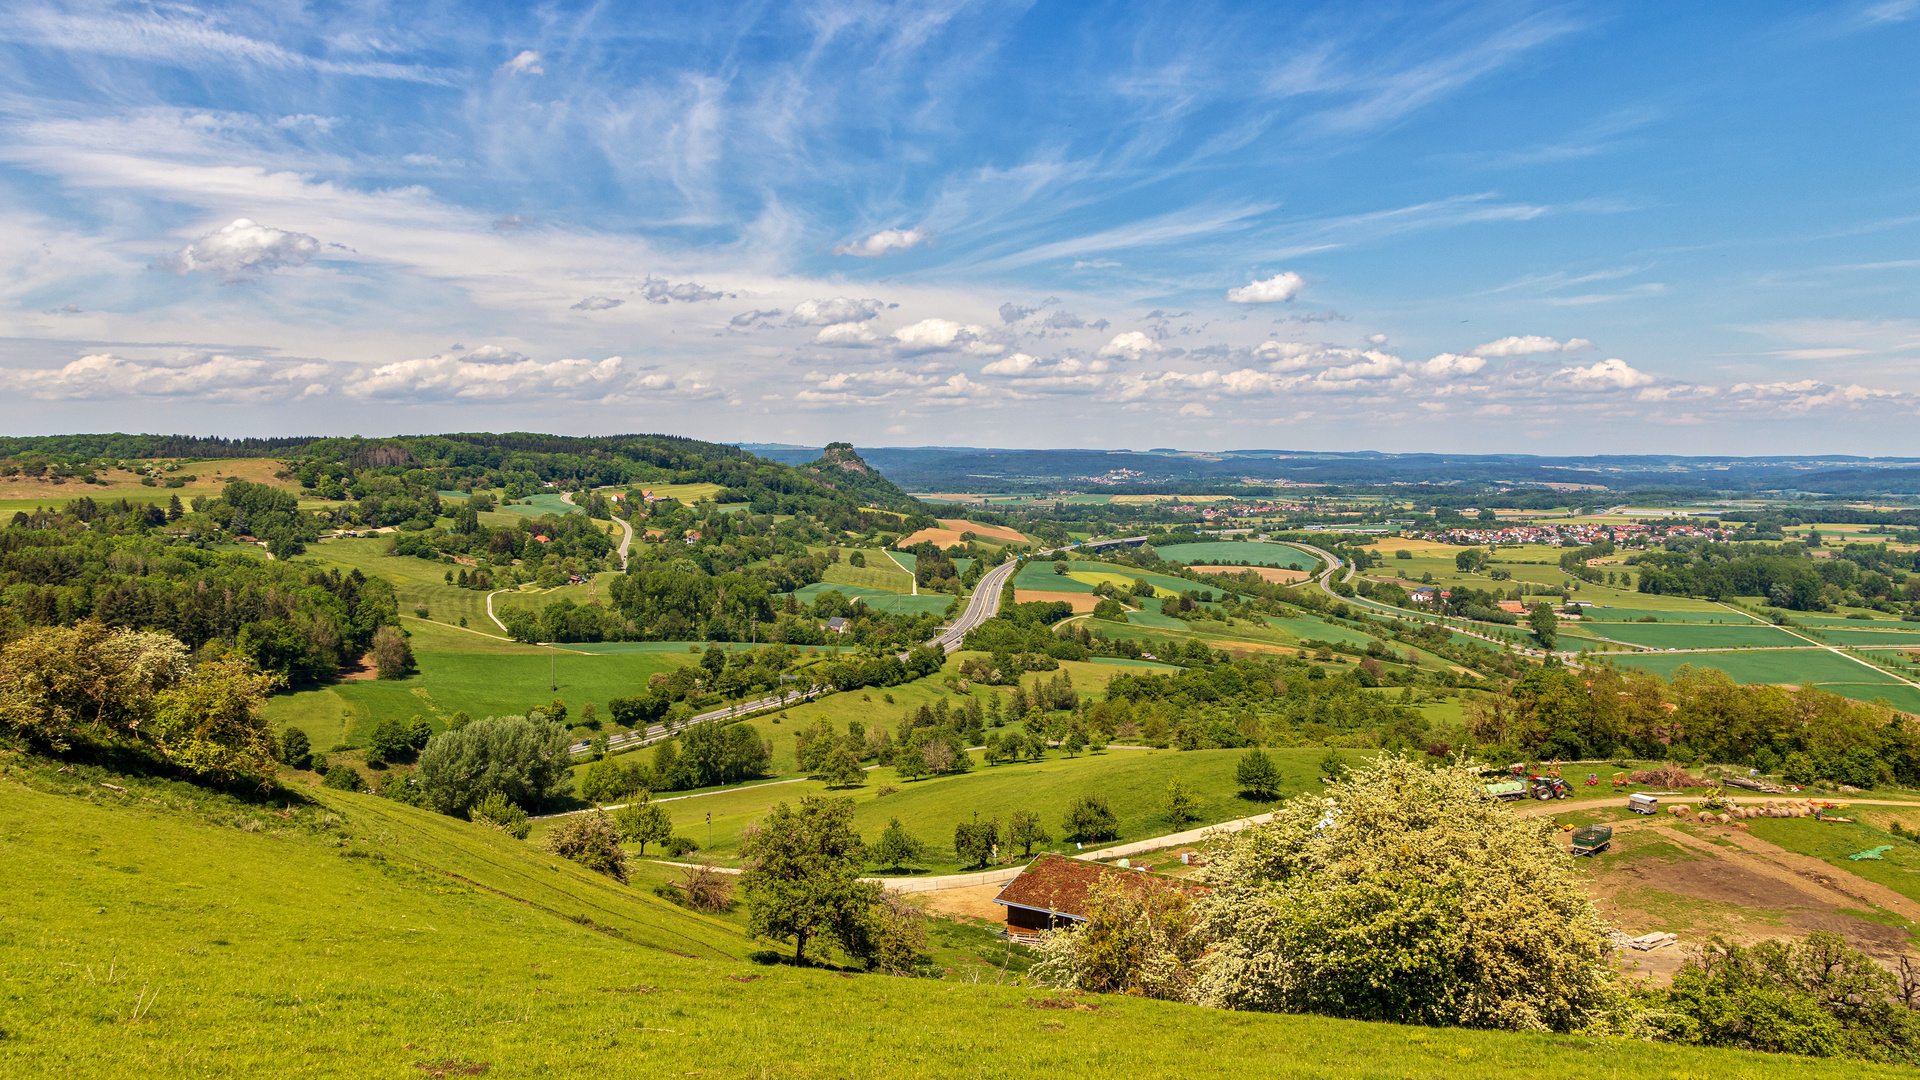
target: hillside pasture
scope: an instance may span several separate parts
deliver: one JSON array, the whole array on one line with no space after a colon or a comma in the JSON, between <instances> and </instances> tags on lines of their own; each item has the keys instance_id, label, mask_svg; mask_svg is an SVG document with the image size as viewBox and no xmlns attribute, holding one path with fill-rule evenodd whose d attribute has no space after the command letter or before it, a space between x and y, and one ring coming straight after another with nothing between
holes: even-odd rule
<instances>
[{"instance_id":1,"label":"hillside pasture","mask_svg":"<svg viewBox=\"0 0 1920 1080\"><path fill-rule=\"evenodd\" d=\"M456 710L476 718L521 713L557 698L564 700L575 718L587 702L597 703L604 717L607 700L644 691L650 676L699 659L694 654L673 651L596 655L574 650L521 645L415 619L402 618L411 639L419 673L403 679L348 681L274 695L262 712L276 727L295 726L305 731L316 748L324 750L336 745L364 746L380 719L427 716L439 732ZM549 690L549 670L557 680L558 690Z\"/></svg>"},{"instance_id":2,"label":"hillside pasture","mask_svg":"<svg viewBox=\"0 0 1920 1080\"><path fill-rule=\"evenodd\" d=\"M328 1077L604 1075L886 1075L902 1079L952 1075L956 1055L1069 1080L1127 1075L1215 1078L1294 1075L1336 1080L1471 1072L1477 1080L1536 1080L1543 1062L1587 1060L1623 1077L1793 1076L1798 1080L1881 1080L1905 1070L1858 1061L1787 1058L1540 1033L1457 1030L1206 1009L1133 997L1099 997L1039 1016L1026 1002L1050 995L997 978L1000 953L987 945L935 955L946 977L911 979L770 964L731 917L699 916L651 894L652 884L679 871L637 868L633 885L622 885L484 827L364 795L316 790L298 828L259 806L200 813L86 785L50 793L12 780L0 788L9 869L33 885L0 898L9 938L9 1024L0 1055L10 1074L90 1079L203 1073L214 1055L223 1073Z\"/></svg>"},{"instance_id":3,"label":"hillside pasture","mask_svg":"<svg viewBox=\"0 0 1920 1080\"><path fill-rule=\"evenodd\" d=\"M824 584L855 586L866 589L892 593L910 591L913 586L912 574L902 569L881 552L867 552L866 557L867 567L855 567L844 562L829 564L822 575Z\"/></svg>"}]
</instances>

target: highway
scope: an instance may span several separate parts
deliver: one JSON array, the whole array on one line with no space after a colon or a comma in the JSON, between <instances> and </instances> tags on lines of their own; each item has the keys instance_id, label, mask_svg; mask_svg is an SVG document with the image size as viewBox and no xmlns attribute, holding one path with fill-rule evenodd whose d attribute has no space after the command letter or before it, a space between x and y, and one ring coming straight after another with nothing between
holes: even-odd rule
<instances>
[{"instance_id":1,"label":"highway","mask_svg":"<svg viewBox=\"0 0 1920 1080\"><path fill-rule=\"evenodd\" d=\"M1011 559L983 575L976 585L964 611L948 628L928 643L940 646L947 655L959 651L966 632L997 615L1002 588L1018 570L1021 564L1020 559Z\"/></svg>"}]
</instances>

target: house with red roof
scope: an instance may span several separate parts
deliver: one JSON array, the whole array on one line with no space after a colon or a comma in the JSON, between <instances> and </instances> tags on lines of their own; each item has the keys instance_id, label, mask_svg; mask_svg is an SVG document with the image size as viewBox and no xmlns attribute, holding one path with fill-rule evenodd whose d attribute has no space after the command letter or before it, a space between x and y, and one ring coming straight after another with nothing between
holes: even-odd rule
<instances>
[{"instance_id":1,"label":"house with red roof","mask_svg":"<svg viewBox=\"0 0 1920 1080\"><path fill-rule=\"evenodd\" d=\"M1048 853L1037 858L1002 889L992 902L1006 907L1008 934L1035 934L1046 929L1087 921L1090 913L1090 894L1095 885L1107 881L1131 890L1165 888L1194 891L1194 887L1176 879L1136 869L1123 868Z\"/></svg>"}]
</instances>

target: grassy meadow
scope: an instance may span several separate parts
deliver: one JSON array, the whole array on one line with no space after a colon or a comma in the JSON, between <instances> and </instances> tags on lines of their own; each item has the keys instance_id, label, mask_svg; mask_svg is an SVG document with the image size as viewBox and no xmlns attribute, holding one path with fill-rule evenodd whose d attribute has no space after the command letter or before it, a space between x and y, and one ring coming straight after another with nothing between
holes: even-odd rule
<instances>
[{"instance_id":1,"label":"grassy meadow","mask_svg":"<svg viewBox=\"0 0 1920 1080\"><path fill-rule=\"evenodd\" d=\"M199 1074L340 1077L741 1075L789 1077L1114 1076L1365 1078L1471 1072L1480 1078L1537 1078L1543 1060L1584 1075L1877 1080L1905 1072L1853 1061L1827 1062L1659 1046L1627 1040L1401 1027L1318 1018L1220 1012L1134 998L1082 998L1077 1008L1039 1010L1027 1003L1054 996L1001 971L998 951L943 928L933 936L944 978L907 979L769 964L768 944L749 939L735 918L696 915L651 895L652 871L625 887L488 829L365 796L322 791L292 808L224 802L121 777L124 795L97 786L95 775L55 777L14 764L0 781L0 856L17 886L0 897L6 992L0 1071L77 1078Z\"/></svg>"},{"instance_id":2,"label":"grassy meadow","mask_svg":"<svg viewBox=\"0 0 1920 1080\"><path fill-rule=\"evenodd\" d=\"M1202 799L1199 817L1182 828L1195 828L1266 812L1273 804L1241 797L1234 775L1242 750L1112 750L1070 758L1054 752L1041 761L986 766L976 752L972 771L906 782L887 767L869 769L863 786L831 790L819 780L756 785L685 797L659 796L673 816L676 831L701 844L700 856L724 865L737 865L740 834L780 802L792 802L805 794L830 794L854 799L856 829L871 843L894 817L929 849L928 873L961 872L953 850L954 827L978 813L982 819L999 818L1003 828L1014 810L1036 811L1054 838L1034 849L1075 852L1075 844L1064 839L1063 818L1072 803L1086 793L1105 796L1119 818L1119 838L1087 847L1149 839L1173 831L1161 814L1161 802L1168 785L1177 778ZM1327 752L1324 748L1267 750L1283 775L1283 795L1321 788L1317 764ZM536 838L553 820L536 821ZM883 796L886 785L898 790ZM1345 751L1352 762L1358 752Z\"/></svg>"}]
</instances>

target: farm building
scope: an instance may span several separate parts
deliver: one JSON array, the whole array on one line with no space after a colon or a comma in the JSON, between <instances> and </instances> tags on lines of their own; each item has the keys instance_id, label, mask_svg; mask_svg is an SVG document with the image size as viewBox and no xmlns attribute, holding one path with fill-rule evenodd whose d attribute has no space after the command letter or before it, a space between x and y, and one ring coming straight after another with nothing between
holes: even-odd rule
<instances>
[{"instance_id":1,"label":"farm building","mask_svg":"<svg viewBox=\"0 0 1920 1080\"><path fill-rule=\"evenodd\" d=\"M1187 885L1164 876L1044 853L1001 890L992 902L1005 906L1008 933L1033 933L1086 920L1089 913L1089 892L1097 882L1114 881L1129 889L1166 888L1189 889Z\"/></svg>"},{"instance_id":2,"label":"farm building","mask_svg":"<svg viewBox=\"0 0 1920 1080\"><path fill-rule=\"evenodd\" d=\"M842 634L847 633L852 628L850 622L846 618L836 616L828 619L822 629L835 633Z\"/></svg>"}]
</instances>

